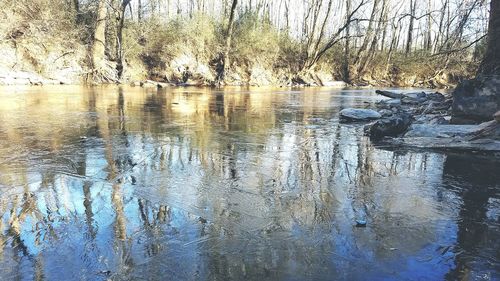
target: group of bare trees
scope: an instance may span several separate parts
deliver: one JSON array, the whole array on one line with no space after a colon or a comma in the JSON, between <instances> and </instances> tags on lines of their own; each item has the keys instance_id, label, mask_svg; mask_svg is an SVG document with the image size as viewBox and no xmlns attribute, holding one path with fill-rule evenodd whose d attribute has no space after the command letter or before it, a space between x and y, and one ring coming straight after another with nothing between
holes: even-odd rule
<instances>
[{"instance_id":1,"label":"group of bare trees","mask_svg":"<svg viewBox=\"0 0 500 281\"><path fill-rule=\"evenodd\" d=\"M418 54L428 56L447 56L469 50L484 43L487 32L490 5L488 0L412 0L408 1L380 0L228 0L220 1L190 0L74 0L73 5L78 11L83 4L88 5L93 3L96 10L92 52L94 61L99 61L110 47L102 46L103 42L113 42L113 57L118 63L117 69L120 77L123 70L123 29L127 22L145 22L149 19L154 18L166 22L173 19L190 18L198 14L208 15L222 23L225 41L220 54L224 72L228 71L232 32L239 16L246 11L251 11L263 19L270 21L279 33L286 35L300 43L300 62L302 71L307 71L315 67L319 61L333 49L341 50L344 56L342 70L345 81L349 79L350 72L361 76L377 54L384 56L388 65L396 53L408 57ZM111 25L116 29L111 35L111 39L106 38Z\"/></svg>"}]
</instances>

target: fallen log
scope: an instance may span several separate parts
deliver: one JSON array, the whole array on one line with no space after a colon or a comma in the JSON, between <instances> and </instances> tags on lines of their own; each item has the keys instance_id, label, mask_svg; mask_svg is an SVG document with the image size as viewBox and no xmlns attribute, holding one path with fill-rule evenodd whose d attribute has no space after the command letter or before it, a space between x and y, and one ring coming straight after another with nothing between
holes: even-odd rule
<instances>
[{"instance_id":1,"label":"fallen log","mask_svg":"<svg viewBox=\"0 0 500 281\"><path fill-rule=\"evenodd\" d=\"M436 149L441 150L466 151L472 151L491 152L500 153L500 141L490 139L486 139L468 140L464 138L443 138L421 137L405 137L401 138L389 139L387 143L395 146L406 147L410 147L422 149Z\"/></svg>"},{"instance_id":2,"label":"fallen log","mask_svg":"<svg viewBox=\"0 0 500 281\"><path fill-rule=\"evenodd\" d=\"M380 95L395 99L401 99L404 95L400 93L391 92L391 91L380 90L376 90L375 92Z\"/></svg>"}]
</instances>

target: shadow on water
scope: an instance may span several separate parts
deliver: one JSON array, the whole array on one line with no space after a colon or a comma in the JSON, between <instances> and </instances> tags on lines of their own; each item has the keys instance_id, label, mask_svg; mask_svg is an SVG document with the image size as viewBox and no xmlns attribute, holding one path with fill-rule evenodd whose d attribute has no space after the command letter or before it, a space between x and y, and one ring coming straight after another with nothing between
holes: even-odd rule
<instances>
[{"instance_id":1,"label":"shadow on water","mask_svg":"<svg viewBox=\"0 0 500 281\"><path fill-rule=\"evenodd\" d=\"M343 107L362 106L377 99L370 91L314 89L296 91L270 90L149 89L121 87L63 88L2 88L0 96L0 280L69 280L77 276L89 280L166 279L187 280L254 279L277 280L384 280L499 279L499 190L498 159L423 151L390 151L372 145L362 134L361 125L339 125L337 114ZM367 220L366 228L355 227L356 220Z\"/></svg>"}]
</instances>

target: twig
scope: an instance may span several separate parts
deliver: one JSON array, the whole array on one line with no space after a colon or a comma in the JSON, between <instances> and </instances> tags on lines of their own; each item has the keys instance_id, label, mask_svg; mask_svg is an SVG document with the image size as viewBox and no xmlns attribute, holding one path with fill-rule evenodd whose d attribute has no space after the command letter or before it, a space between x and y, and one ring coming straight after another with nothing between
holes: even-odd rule
<instances>
[{"instance_id":1,"label":"twig","mask_svg":"<svg viewBox=\"0 0 500 281\"><path fill-rule=\"evenodd\" d=\"M54 59L53 63L54 63L59 59L69 54L73 54L75 52L73 51L69 51L64 53L63 54L55 59Z\"/></svg>"},{"instance_id":2,"label":"twig","mask_svg":"<svg viewBox=\"0 0 500 281\"><path fill-rule=\"evenodd\" d=\"M473 41L469 44L461 48L449 50L437 53L430 56L430 57L434 57L442 55L448 55L452 53L460 52L466 49L467 49L473 45L480 41L488 35L486 34L483 35L477 39Z\"/></svg>"}]
</instances>

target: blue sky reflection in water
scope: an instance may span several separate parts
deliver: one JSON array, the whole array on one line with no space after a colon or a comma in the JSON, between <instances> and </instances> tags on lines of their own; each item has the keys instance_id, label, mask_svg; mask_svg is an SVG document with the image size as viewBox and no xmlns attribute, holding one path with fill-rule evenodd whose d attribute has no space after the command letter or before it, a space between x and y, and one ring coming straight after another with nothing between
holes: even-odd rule
<instances>
[{"instance_id":1,"label":"blue sky reflection in water","mask_svg":"<svg viewBox=\"0 0 500 281\"><path fill-rule=\"evenodd\" d=\"M219 280L223 279L270 280L454 280L460 278L475 280L492 280L500 278L499 214L500 210L498 159L483 156L395 149L375 146L362 135L362 125L339 125L337 114L344 107L363 107L378 100L370 90L347 90L311 89L290 91L282 89L227 89L223 91L195 88L165 90L118 87L79 88L75 87L7 88L0 90L0 280L128 280ZM355 219L366 219L367 228L355 228Z\"/></svg>"}]
</instances>

